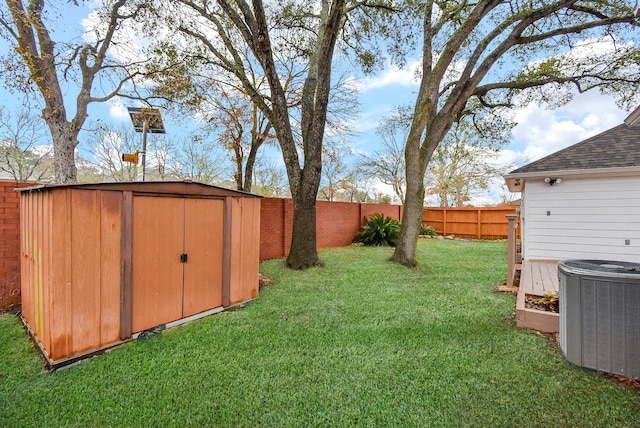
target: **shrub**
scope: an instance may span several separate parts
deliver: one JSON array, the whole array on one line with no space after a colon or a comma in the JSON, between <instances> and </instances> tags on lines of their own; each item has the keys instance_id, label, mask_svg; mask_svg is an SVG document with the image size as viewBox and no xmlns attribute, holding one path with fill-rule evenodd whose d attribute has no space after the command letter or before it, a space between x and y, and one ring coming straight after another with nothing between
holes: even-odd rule
<instances>
[{"instance_id":1,"label":"shrub","mask_svg":"<svg viewBox=\"0 0 640 428\"><path fill-rule=\"evenodd\" d=\"M427 225L425 224L421 224L420 229L420 235L433 236L437 236L437 232L433 226Z\"/></svg>"},{"instance_id":2,"label":"shrub","mask_svg":"<svg viewBox=\"0 0 640 428\"><path fill-rule=\"evenodd\" d=\"M367 246L381 246L386 245L395 247L399 235L400 223L399 221L391 218L380 213L375 213L370 217L362 228L362 230L357 233L354 239L354 243L361 243Z\"/></svg>"}]
</instances>

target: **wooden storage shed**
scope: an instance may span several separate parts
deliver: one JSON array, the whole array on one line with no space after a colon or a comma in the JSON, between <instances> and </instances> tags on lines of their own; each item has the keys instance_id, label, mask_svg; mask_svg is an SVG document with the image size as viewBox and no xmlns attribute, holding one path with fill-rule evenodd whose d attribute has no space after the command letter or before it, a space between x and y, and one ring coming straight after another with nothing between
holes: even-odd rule
<instances>
[{"instance_id":1,"label":"wooden storage shed","mask_svg":"<svg viewBox=\"0 0 640 428\"><path fill-rule=\"evenodd\" d=\"M131 182L40 186L21 189L21 234L22 316L52 366L61 365L132 338L141 332L181 320L213 313L256 297L258 293L260 198L250 194L192 182Z\"/></svg>"}]
</instances>

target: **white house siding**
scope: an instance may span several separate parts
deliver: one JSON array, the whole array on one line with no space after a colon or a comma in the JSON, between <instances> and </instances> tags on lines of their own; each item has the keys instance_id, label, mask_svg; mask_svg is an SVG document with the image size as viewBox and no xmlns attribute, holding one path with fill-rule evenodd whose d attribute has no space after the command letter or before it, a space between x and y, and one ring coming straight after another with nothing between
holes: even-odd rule
<instances>
[{"instance_id":1,"label":"white house siding","mask_svg":"<svg viewBox=\"0 0 640 428\"><path fill-rule=\"evenodd\" d=\"M523 246L524 258L531 260L541 259L558 260L573 258L640 262L640 177L576 178L562 177L562 182L551 186L542 180L536 181L527 178L524 191L522 213L524 227Z\"/></svg>"}]
</instances>

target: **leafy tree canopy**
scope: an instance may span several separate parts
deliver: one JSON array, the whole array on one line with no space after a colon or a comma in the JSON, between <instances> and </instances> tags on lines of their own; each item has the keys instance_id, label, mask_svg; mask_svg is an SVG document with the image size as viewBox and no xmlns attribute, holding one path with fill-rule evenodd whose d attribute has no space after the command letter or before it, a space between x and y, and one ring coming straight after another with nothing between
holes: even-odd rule
<instances>
[{"instance_id":1,"label":"leafy tree canopy","mask_svg":"<svg viewBox=\"0 0 640 428\"><path fill-rule=\"evenodd\" d=\"M512 1L482 0L478 2L429 0L423 3L409 5L421 15L421 27L411 26L422 30L422 53L421 82L414 108L413 119L405 148L407 186L405 207L399 241L392 260L413 267L424 192L424 174L435 150L455 123L465 116L478 123L483 116L496 109L507 109L526 99L566 102L571 93L567 88L575 88L580 92L595 89L616 95L621 106L629 108L637 102L640 86L640 51L636 46L638 18L632 5L622 1L594 0L558 0ZM603 52L601 42L605 37L610 41L610 48Z\"/></svg>"}]
</instances>

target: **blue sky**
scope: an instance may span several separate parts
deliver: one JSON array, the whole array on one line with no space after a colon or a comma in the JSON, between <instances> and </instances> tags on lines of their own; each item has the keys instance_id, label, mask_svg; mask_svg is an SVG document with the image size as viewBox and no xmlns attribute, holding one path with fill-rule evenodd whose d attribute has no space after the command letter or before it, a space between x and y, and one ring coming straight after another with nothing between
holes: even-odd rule
<instances>
[{"instance_id":1,"label":"blue sky","mask_svg":"<svg viewBox=\"0 0 640 428\"><path fill-rule=\"evenodd\" d=\"M519 166L541 158L620 124L630 112L626 112L617 107L613 97L603 95L596 90L582 94L575 93L572 101L565 105L554 109L544 109L533 103L515 111L515 120L517 124L513 130L509 143L502 149L499 157L501 163L513 163ZM363 108L362 131L366 131L365 139L371 135L368 128L373 126L396 105L413 101L418 87L418 82L413 79L413 74L410 70L415 62L403 70L398 70L390 66L385 70L363 81L364 90L361 95ZM475 204L480 205L497 202L502 194L502 180L498 180L495 187L489 192L477 195L473 200Z\"/></svg>"},{"instance_id":2,"label":"blue sky","mask_svg":"<svg viewBox=\"0 0 640 428\"><path fill-rule=\"evenodd\" d=\"M531 104L516 111L515 116L517 124L513 131L510 143L503 148L500 155L501 162L523 164L537 159L620 124L629 113L621 110L616 106L612 98L602 95L598 92L591 92L574 96L574 100L564 106L551 110L546 110ZM414 69L418 62L415 58L404 68L399 70L391 65L371 76L359 77L361 111L359 117L353 122L353 126L359 133L352 141L352 148L358 151L373 153L376 149L374 131L379 120L390 114L395 106L410 104L414 101L418 83L414 77ZM90 121L99 120L117 128L120 124L130 125L130 120L125 108L134 104L130 101L115 100L104 104L94 104L90 106ZM81 20L90 8L85 2L85 9L71 8L64 12L67 21L62 28L66 32L73 28L81 28ZM497 180L495 188L491 192L475 197L474 202L479 205L498 201L503 190L501 180ZM179 138L185 126L183 122L177 123L172 117L167 115L164 120L168 138ZM15 106L17 98L9 94L3 89L0 93L0 101L4 107ZM264 154L274 162L281 162L279 151L273 150ZM80 153L85 157L91 157L91 152L81 142ZM6 49L6 45L1 41L0 49Z\"/></svg>"}]
</instances>

